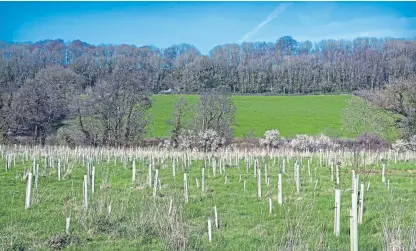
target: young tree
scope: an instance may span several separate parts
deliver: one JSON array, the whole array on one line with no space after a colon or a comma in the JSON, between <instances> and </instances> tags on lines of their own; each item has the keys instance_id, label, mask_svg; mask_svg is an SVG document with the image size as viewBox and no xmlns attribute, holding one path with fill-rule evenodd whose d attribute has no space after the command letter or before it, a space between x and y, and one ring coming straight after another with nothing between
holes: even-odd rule
<instances>
[{"instance_id":1,"label":"young tree","mask_svg":"<svg viewBox=\"0 0 416 251\"><path fill-rule=\"evenodd\" d=\"M234 125L235 119L235 113L236 109L234 104L233 97L227 92L223 90L217 89L213 89L215 90L206 91L200 94L200 99L198 103L195 108L195 113L193 121L193 129L198 132L204 132L210 129L214 131L221 137L225 138L227 143L231 142L233 131L232 126Z\"/></svg>"},{"instance_id":2,"label":"young tree","mask_svg":"<svg viewBox=\"0 0 416 251\"><path fill-rule=\"evenodd\" d=\"M186 99L185 99L182 95L176 103L175 103L171 119L168 122L169 125L173 126L173 130L171 132L170 141L170 145L176 149L179 145L179 136L182 132L187 126L188 118L190 118L186 116L190 111L190 106Z\"/></svg>"},{"instance_id":3,"label":"young tree","mask_svg":"<svg viewBox=\"0 0 416 251\"><path fill-rule=\"evenodd\" d=\"M351 136L356 137L364 133L375 133L383 138L391 141L395 139L397 135L395 135L394 130L395 125L394 121L389 113L384 110L365 100L359 97L353 96L348 102L348 103L342 114L342 126L344 131Z\"/></svg>"},{"instance_id":4,"label":"young tree","mask_svg":"<svg viewBox=\"0 0 416 251\"><path fill-rule=\"evenodd\" d=\"M413 77L397 79L386 85L384 89L373 92L362 92L361 96L373 104L393 114L396 121L396 125L400 132L403 138L409 138L416 134L416 74Z\"/></svg>"}]
</instances>

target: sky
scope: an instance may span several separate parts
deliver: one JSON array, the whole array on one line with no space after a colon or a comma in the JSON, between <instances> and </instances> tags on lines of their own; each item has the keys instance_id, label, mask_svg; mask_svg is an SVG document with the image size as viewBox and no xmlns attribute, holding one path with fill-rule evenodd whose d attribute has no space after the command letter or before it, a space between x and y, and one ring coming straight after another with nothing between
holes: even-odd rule
<instances>
[{"instance_id":1,"label":"sky","mask_svg":"<svg viewBox=\"0 0 416 251\"><path fill-rule=\"evenodd\" d=\"M410 38L416 38L416 2L219 2L190 2L0 2L0 41L15 42L32 42L48 39L62 39L67 42L78 39L91 44L133 44L137 46L152 45L161 48L166 48L174 44L188 43L197 47L203 54L207 54L214 46L222 44L262 41L267 42L274 42L281 36L291 36L299 41L309 40L315 42L324 39L352 39L360 36Z\"/></svg>"}]
</instances>

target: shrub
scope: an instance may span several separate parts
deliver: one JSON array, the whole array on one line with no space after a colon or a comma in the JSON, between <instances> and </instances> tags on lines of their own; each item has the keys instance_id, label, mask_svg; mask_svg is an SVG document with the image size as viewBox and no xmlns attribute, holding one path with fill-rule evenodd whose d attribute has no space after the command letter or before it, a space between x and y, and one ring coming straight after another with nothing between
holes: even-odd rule
<instances>
[{"instance_id":1,"label":"shrub","mask_svg":"<svg viewBox=\"0 0 416 251\"><path fill-rule=\"evenodd\" d=\"M336 149L340 147L340 145L334 141L329 137L323 134L320 134L320 135L314 138L315 141L315 145L316 149L323 149L321 150L330 149Z\"/></svg>"},{"instance_id":2,"label":"shrub","mask_svg":"<svg viewBox=\"0 0 416 251\"><path fill-rule=\"evenodd\" d=\"M408 149L408 146L409 142L405 140L399 139L400 140L396 140L395 143L392 144L392 149L398 152L403 152Z\"/></svg>"},{"instance_id":3,"label":"shrub","mask_svg":"<svg viewBox=\"0 0 416 251\"><path fill-rule=\"evenodd\" d=\"M276 129L272 129L274 130L269 130L264 133L264 139L261 139L260 141L260 145L270 148L278 147L280 142L279 140L280 136L280 132Z\"/></svg>"},{"instance_id":4,"label":"shrub","mask_svg":"<svg viewBox=\"0 0 416 251\"><path fill-rule=\"evenodd\" d=\"M306 134L298 134L297 136L290 141L290 146L295 150L302 151L309 150L313 150L315 147L314 140L313 142L313 137Z\"/></svg>"},{"instance_id":5,"label":"shrub","mask_svg":"<svg viewBox=\"0 0 416 251\"><path fill-rule=\"evenodd\" d=\"M211 151L216 151L221 147L225 146L226 140L225 138L220 136L217 132L211 129L209 129L203 132L195 133L194 131L186 130L182 131L178 138L178 145L179 149L184 150L190 150Z\"/></svg>"},{"instance_id":6,"label":"shrub","mask_svg":"<svg viewBox=\"0 0 416 251\"><path fill-rule=\"evenodd\" d=\"M226 140L225 138L220 136L217 132L211 129L208 129L208 130L204 132L200 132L198 136L199 136L199 149L205 151L215 151L219 148L225 144Z\"/></svg>"},{"instance_id":7,"label":"shrub","mask_svg":"<svg viewBox=\"0 0 416 251\"><path fill-rule=\"evenodd\" d=\"M309 150L310 151L322 150L331 149L335 149L339 147L340 145L327 136L323 134L321 134L318 136L312 136L305 134L300 134L302 135L298 135L290 141L290 145L294 150L303 151Z\"/></svg>"},{"instance_id":8,"label":"shrub","mask_svg":"<svg viewBox=\"0 0 416 251\"><path fill-rule=\"evenodd\" d=\"M385 148L390 144L384 140L379 136L375 134L368 133L364 133L362 134L356 138L356 146L362 149L373 149L373 150L377 149L381 149Z\"/></svg>"},{"instance_id":9,"label":"shrub","mask_svg":"<svg viewBox=\"0 0 416 251\"><path fill-rule=\"evenodd\" d=\"M178 137L178 145L179 149L184 150L191 150L195 148L196 147L196 143L197 141L196 136L193 131L189 130L183 130Z\"/></svg>"},{"instance_id":10,"label":"shrub","mask_svg":"<svg viewBox=\"0 0 416 251\"><path fill-rule=\"evenodd\" d=\"M400 139L395 141L396 142L392 144L392 149L399 152L402 152L407 150L416 151L416 135L414 135L410 137L409 140Z\"/></svg>"},{"instance_id":11,"label":"shrub","mask_svg":"<svg viewBox=\"0 0 416 251\"><path fill-rule=\"evenodd\" d=\"M410 137L408 142L407 149L414 151L416 151L416 135L414 135Z\"/></svg>"}]
</instances>

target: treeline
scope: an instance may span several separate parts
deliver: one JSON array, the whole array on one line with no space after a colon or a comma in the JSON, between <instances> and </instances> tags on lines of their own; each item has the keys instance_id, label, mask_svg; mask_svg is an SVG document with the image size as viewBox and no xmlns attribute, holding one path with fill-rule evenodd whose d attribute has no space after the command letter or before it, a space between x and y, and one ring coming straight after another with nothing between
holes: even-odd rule
<instances>
[{"instance_id":1,"label":"treeline","mask_svg":"<svg viewBox=\"0 0 416 251\"><path fill-rule=\"evenodd\" d=\"M401 75L403 77L416 73L416 41L399 39L382 39L361 37L353 40L323 40L317 43L299 42L287 36L279 39L274 43L257 42L255 43L229 44L217 46L210 51L208 55L202 55L197 48L189 44L175 45L165 49L161 49L149 46L138 47L129 45L104 45L94 46L78 40L67 44L60 40L49 40L32 43L13 44L0 42L0 70L2 86L19 88L27 78L35 78L36 73L46 67L59 65L70 70L84 78L84 87L93 86L102 77L112 73L116 66L131 63L140 73L142 83L147 90L154 93L169 89L179 92L198 92L204 89L225 86L234 92L243 93L281 93L346 92L362 89L377 89Z\"/></svg>"},{"instance_id":2,"label":"treeline","mask_svg":"<svg viewBox=\"0 0 416 251\"><path fill-rule=\"evenodd\" d=\"M176 93L203 92L216 89L227 90L234 93L251 94L296 94L342 92L350 92L356 90L376 90L399 79L409 79L416 74L416 40L359 38L352 41L342 40L324 40L314 44L308 41L298 42L290 37L282 37L274 43L258 43L228 44L215 47L206 55L202 55L194 46L186 44L176 45L163 49L147 46L139 47L127 45L91 45L78 40L68 43L58 40L47 40L34 43L0 43L0 130L2 139L19 136L32 138L39 143L45 143L47 136L57 132L69 142L78 138L88 145L137 145L143 138L151 117L148 111L151 106L149 95L162 92Z\"/></svg>"}]
</instances>

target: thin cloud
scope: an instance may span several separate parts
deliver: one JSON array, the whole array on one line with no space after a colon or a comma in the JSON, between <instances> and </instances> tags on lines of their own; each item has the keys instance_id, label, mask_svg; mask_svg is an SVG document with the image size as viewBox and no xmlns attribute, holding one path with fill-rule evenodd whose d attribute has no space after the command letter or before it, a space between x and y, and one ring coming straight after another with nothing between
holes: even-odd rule
<instances>
[{"instance_id":1,"label":"thin cloud","mask_svg":"<svg viewBox=\"0 0 416 251\"><path fill-rule=\"evenodd\" d=\"M264 26L279 16L290 4L290 3L288 4L281 4L271 13L268 16L265 20L258 25L252 30L246 33L239 41L241 43L248 40L249 39L255 34Z\"/></svg>"}]
</instances>

